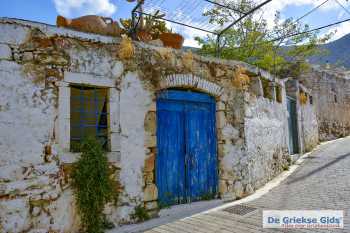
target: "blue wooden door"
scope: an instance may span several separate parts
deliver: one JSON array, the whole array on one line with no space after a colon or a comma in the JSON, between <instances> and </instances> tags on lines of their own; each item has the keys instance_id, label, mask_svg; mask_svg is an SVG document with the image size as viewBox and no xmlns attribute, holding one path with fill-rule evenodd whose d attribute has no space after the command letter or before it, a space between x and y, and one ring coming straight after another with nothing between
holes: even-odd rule
<instances>
[{"instance_id":1,"label":"blue wooden door","mask_svg":"<svg viewBox=\"0 0 350 233\"><path fill-rule=\"evenodd\" d=\"M193 201L212 198L217 194L217 167L216 144L215 119L215 100L211 97L203 93L188 92L175 90L163 91L158 95L157 104L157 142L158 150L156 166L156 179L159 196L159 201L161 204L168 205Z\"/></svg>"}]
</instances>

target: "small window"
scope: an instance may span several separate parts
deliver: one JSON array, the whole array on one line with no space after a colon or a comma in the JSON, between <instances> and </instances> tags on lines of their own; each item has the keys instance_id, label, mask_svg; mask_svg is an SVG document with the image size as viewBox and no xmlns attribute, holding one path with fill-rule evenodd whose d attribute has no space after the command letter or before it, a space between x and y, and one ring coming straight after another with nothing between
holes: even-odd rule
<instances>
[{"instance_id":1,"label":"small window","mask_svg":"<svg viewBox=\"0 0 350 233\"><path fill-rule=\"evenodd\" d=\"M70 139L71 151L79 151L79 146L82 140L87 137L94 137L98 139L105 150L109 150L108 123L109 116L108 109L108 103L107 99L108 93L106 88L99 88L83 86L71 86L71 90L70 107L71 111L70 116L71 116L70 123L71 138Z\"/></svg>"},{"instance_id":2,"label":"small window","mask_svg":"<svg viewBox=\"0 0 350 233\"><path fill-rule=\"evenodd\" d=\"M311 106L313 103L313 96L310 95L309 98L309 102Z\"/></svg>"}]
</instances>

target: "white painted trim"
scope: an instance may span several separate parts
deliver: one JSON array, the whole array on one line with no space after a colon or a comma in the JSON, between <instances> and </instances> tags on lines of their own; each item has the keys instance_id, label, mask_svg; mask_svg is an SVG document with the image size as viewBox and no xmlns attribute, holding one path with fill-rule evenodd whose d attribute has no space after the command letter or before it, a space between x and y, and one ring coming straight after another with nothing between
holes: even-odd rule
<instances>
[{"instance_id":1,"label":"white painted trim","mask_svg":"<svg viewBox=\"0 0 350 233\"><path fill-rule=\"evenodd\" d=\"M69 150L70 148L70 92L70 87L66 85L65 87L61 82L59 87L58 112L58 142L61 147L65 150Z\"/></svg>"},{"instance_id":2,"label":"white painted trim","mask_svg":"<svg viewBox=\"0 0 350 233\"><path fill-rule=\"evenodd\" d=\"M65 80L57 83L59 87L59 91L58 96L59 96L58 117L58 142L61 148L65 151L70 151L70 99L71 91L70 84L83 84L90 85L98 87L108 88L109 120L110 120L109 129L109 137L111 145L111 152L120 152L119 125L119 91L115 88L115 84L113 80L112 80L89 74L74 73L70 72L65 72ZM115 161L121 156L115 156Z\"/></svg>"},{"instance_id":3,"label":"white painted trim","mask_svg":"<svg viewBox=\"0 0 350 233\"><path fill-rule=\"evenodd\" d=\"M103 76L94 75L85 73L81 73L65 72L64 75L64 82L66 82L72 84L82 84L95 86L102 87L107 87L111 88L116 87L115 80L107 78L106 78Z\"/></svg>"}]
</instances>

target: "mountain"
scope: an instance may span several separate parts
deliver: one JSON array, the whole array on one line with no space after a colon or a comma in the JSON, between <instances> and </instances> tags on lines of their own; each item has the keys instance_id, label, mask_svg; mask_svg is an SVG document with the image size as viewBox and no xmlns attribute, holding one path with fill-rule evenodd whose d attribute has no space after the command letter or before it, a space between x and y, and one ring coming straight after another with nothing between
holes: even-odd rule
<instances>
[{"instance_id":1,"label":"mountain","mask_svg":"<svg viewBox=\"0 0 350 233\"><path fill-rule=\"evenodd\" d=\"M350 34L348 34L337 40L328 43L320 46L320 48L325 49L328 51L326 55L316 56L311 57L309 60L310 63L315 64L324 64L328 63L330 64L343 66L349 69L350 69Z\"/></svg>"},{"instance_id":2,"label":"mountain","mask_svg":"<svg viewBox=\"0 0 350 233\"><path fill-rule=\"evenodd\" d=\"M308 59L311 64L317 64L322 65L327 64L339 66L343 66L348 69L350 69L350 34L348 34L336 40L323 45L320 45L320 48L326 51L326 54L325 54L318 56L313 56ZM184 46L183 50L187 51L192 50L190 51L194 52L198 51L198 48ZM288 47L284 47L285 51L286 50L290 49Z\"/></svg>"}]
</instances>

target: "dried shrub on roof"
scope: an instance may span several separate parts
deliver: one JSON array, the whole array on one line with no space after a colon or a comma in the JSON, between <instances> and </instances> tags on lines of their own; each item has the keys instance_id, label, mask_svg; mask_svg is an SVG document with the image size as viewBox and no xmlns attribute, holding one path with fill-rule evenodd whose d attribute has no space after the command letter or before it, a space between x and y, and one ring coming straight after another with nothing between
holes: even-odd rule
<instances>
[{"instance_id":1,"label":"dried shrub on roof","mask_svg":"<svg viewBox=\"0 0 350 233\"><path fill-rule=\"evenodd\" d=\"M118 54L120 59L129 59L134 56L134 46L133 46L131 38L128 37L124 35L123 34L121 42L119 46L119 54Z\"/></svg>"},{"instance_id":2,"label":"dried shrub on roof","mask_svg":"<svg viewBox=\"0 0 350 233\"><path fill-rule=\"evenodd\" d=\"M246 70L243 67L239 66L235 69L234 76L234 77L232 81L233 86L240 90L244 91L248 90L250 82L250 77L246 74Z\"/></svg>"},{"instance_id":3,"label":"dried shrub on roof","mask_svg":"<svg viewBox=\"0 0 350 233\"><path fill-rule=\"evenodd\" d=\"M182 60L184 66L188 71L192 71L193 67L193 55L192 51L188 51L190 52L187 52L183 55Z\"/></svg>"},{"instance_id":4,"label":"dried shrub on roof","mask_svg":"<svg viewBox=\"0 0 350 233\"><path fill-rule=\"evenodd\" d=\"M303 105L307 104L307 99L308 101L307 94L303 92L300 92L299 95L300 104Z\"/></svg>"}]
</instances>

